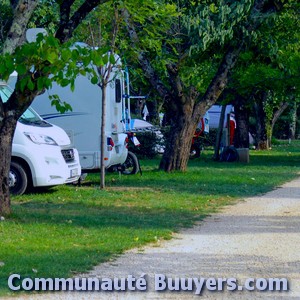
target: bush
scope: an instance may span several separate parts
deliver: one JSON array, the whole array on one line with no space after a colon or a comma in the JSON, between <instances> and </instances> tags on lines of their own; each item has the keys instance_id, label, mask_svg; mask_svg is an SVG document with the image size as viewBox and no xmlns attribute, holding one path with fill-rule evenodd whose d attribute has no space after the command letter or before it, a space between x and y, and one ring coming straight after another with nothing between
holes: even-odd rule
<instances>
[{"instance_id":1,"label":"bush","mask_svg":"<svg viewBox=\"0 0 300 300\"><path fill-rule=\"evenodd\" d=\"M166 142L169 136L170 127L166 126L160 129L159 134L155 130L151 131L139 131L135 132L135 135L138 139L141 145L139 147L135 146L132 142L129 142L128 149L132 152L136 154L140 158L154 158L158 153L158 148L164 147ZM217 129L211 129L209 133L196 139L195 143L202 149L208 147L214 147L217 133Z\"/></svg>"},{"instance_id":2,"label":"bush","mask_svg":"<svg viewBox=\"0 0 300 300\"><path fill-rule=\"evenodd\" d=\"M213 129L210 129L208 134L203 134L205 135L201 138L203 147L214 147L216 143L217 131L219 130L215 128L211 128Z\"/></svg>"},{"instance_id":3,"label":"bush","mask_svg":"<svg viewBox=\"0 0 300 300\"><path fill-rule=\"evenodd\" d=\"M154 158L157 154L157 146L161 143L160 139L154 131L140 131L135 133L135 135L139 141L140 142L140 146L139 147L135 146L132 142L129 142L128 149L134 153L140 158Z\"/></svg>"}]
</instances>

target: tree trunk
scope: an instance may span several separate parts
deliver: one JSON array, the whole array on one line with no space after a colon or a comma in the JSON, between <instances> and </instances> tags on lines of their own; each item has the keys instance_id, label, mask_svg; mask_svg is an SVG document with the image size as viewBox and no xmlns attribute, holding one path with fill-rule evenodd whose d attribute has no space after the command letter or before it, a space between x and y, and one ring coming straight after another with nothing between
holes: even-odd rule
<instances>
[{"instance_id":1,"label":"tree trunk","mask_svg":"<svg viewBox=\"0 0 300 300\"><path fill-rule=\"evenodd\" d=\"M234 144L236 148L249 148L249 114L248 110L245 105L245 101L242 97L238 95L235 100L235 104L234 108L236 125L234 140Z\"/></svg>"},{"instance_id":2,"label":"tree trunk","mask_svg":"<svg viewBox=\"0 0 300 300\"><path fill-rule=\"evenodd\" d=\"M12 147L12 143L14 132L16 125L16 120L10 117L5 117L0 124L0 154L1 152L0 161L0 216L4 216L10 214L11 210L10 205L9 180L9 174L11 157Z\"/></svg>"},{"instance_id":3,"label":"tree trunk","mask_svg":"<svg viewBox=\"0 0 300 300\"><path fill-rule=\"evenodd\" d=\"M270 130L268 138L269 147L271 147L273 131L274 127L276 123L279 118L289 105L288 101L283 103L281 103L279 107L275 112L271 121Z\"/></svg>"},{"instance_id":4,"label":"tree trunk","mask_svg":"<svg viewBox=\"0 0 300 300\"><path fill-rule=\"evenodd\" d=\"M192 140L192 137L196 129L197 123L199 123L191 119L192 105L186 105L185 110L177 113L174 112L174 118L172 118L171 126L168 135L166 147L162 158L160 164L159 168L164 171L169 172L173 170L186 171L187 165L189 158Z\"/></svg>"},{"instance_id":5,"label":"tree trunk","mask_svg":"<svg viewBox=\"0 0 300 300\"><path fill-rule=\"evenodd\" d=\"M207 89L203 97L199 98L199 94L194 87L190 87L185 93L186 88L179 77L177 68L171 65L167 65L170 83L172 87L172 94L176 96L165 99L165 108L169 113L171 120L171 129L167 143L166 151L165 151L160 164L160 168L168 172L174 170L186 171L189 155L189 153L194 132L201 118L210 107L216 102L226 86L230 71L234 66L237 60L242 47L242 42L238 48L229 47L221 62L217 72Z\"/></svg>"},{"instance_id":6,"label":"tree trunk","mask_svg":"<svg viewBox=\"0 0 300 300\"><path fill-rule=\"evenodd\" d=\"M267 150L269 149L269 145L268 141L266 123L267 118L264 109L264 100L265 102L267 96L267 92L260 92L255 102L254 101L254 106L256 121L256 134L255 138L257 150Z\"/></svg>"},{"instance_id":7,"label":"tree trunk","mask_svg":"<svg viewBox=\"0 0 300 300\"><path fill-rule=\"evenodd\" d=\"M219 123L216 140L214 155L214 159L215 161L219 161L220 159L220 147L222 136L224 124L226 108L226 105L223 105L221 110Z\"/></svg>"},{"instance_id":8,"label":"tree trunk","mask_svg":"<svg viewBox=\"0 0 300 300\"><path fill-rule=\"evenodd\" d=\"M101 124L100 147L101 147L100 162L100 188L103 189L105 188L105 172L104 157L105 145L107 144L105 136L106 116L106 93L107 83L105 83L101 85L102 91L102 107Z\"/></svg>"},{"instance_id":9,"label":"tree trunk","mask_svg":"<svg viewBox=\"0 0 300 300\"><path fill-rule=\"evenodd\" d=\"M14 15L13 21L4 44L3 47L3 53L13 53L17 46L21 45L25 39L24 35L28 22L32 15L35 9L39 2L38 0L21 0L17 1L14 1L13 5Z\"/></svg>"},{"instance_id":10,"label":"tree trunk","mask_svg":"<svg viewBox=\"0 0 300 300\"><path fill-rule=\"evenodd\" d=\"M297 116L297 105L296 101L291 105L293 105L291 111L291 120L289 128L289 139L294 140L296 135Z\"/></svg>"}]
</instances>

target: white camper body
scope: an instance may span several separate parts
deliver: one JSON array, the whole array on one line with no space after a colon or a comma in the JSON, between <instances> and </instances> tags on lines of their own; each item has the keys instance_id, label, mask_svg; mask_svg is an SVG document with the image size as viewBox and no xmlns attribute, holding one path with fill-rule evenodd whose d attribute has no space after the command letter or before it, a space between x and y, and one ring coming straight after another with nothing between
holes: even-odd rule
<instances>
[{"instance_id":1,"label":"white camper body","mask_svg":"<svg viewBox=\"0 0 300 300\"><path fill-rule=\"evenodd\" d=\"M13 139L12 150L11 165L9 177L9 183L11 192L15 194L22 194L31 183L34 187L51 186L78 181L81 174L81 169L79 161L79 156L77 150L71 147L69 137L61 128L44 121L32 108L28 108L20 118L17 124ZM3 102L7 101L12 92L6 83L0 81L0 95Z\"/></svg>"},{"instance_id":2,"label":"white camper body","mask_svg":"<svg viewBox=\"0 0 300 300\"><path fill-rule=\"evenodd\" d=\"M37 97L33 103L32 106L44 119L64 129L70 138L72 143L78 150L82 169L88 170L100 168L100 147L102 104L101 88L97 85L92 84L88 76L79 75L75 81L75 90L72 92L69 86L65 87L61 87L54 83L52 89ZM128 153L127 146L127 137L124 124L125 120L125 100L123 96L124 92L123 74L118 68L114 68L111 74L111 81L107 87L105 139L108 143L105 147L104 162L106 168L116 165L123 164L126 159ZM71 105L72 110L65 113L57 112L56 108L52 106L48 95L58 95L61 101L66 102Z\"/></svg>"},{"instance_id":3,"label":"white camper body","mask_svg":"<svg viewBox=\"0 0 300 300\"><path fill-rule=\"evenodd\" d=\"M212 129L217 129L219 126L219 122L221 114L222 106L220 105L214 105L208 110L209 116L209 127ZM225 114L225 115L226 116L234 111L234 109L232 105L226 105ZM226 127L227 119L226 117L225 117L224 122L223 127Z\"/></svg>"}]
</instances>

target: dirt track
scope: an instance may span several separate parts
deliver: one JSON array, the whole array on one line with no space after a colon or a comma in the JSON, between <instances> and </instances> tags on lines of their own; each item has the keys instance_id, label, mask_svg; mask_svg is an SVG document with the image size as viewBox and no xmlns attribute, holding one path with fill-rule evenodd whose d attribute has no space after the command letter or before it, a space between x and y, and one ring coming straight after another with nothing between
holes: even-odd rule
<instances>
[{"instance_id":1,"label":"dirt track","mask_svg":"<svg viewBox=\"0 0 300 300\"><path fill-rule=\"evenodd\" d=\"M99 265L92 272L81 276L111 277L126 277L130 274L138 278L143 274L147 274L148 291L142 293L132 292L121 293L95 292L89 294L81 293L61 293L53 295L47 294L42 296L32 295L22 299L197 299L300 299L300 178L260 197L249 198L235 205L226 207L222 212L214 215L192 228L175 235L173 240L160 243L159 247L146 247L141 251L136 249L128 252L114 261ZM154 291L154 274L164 274L171 277L221 277L225 278L234 277L241 282L250 277L254 278L285 277L289 279L289 292L251 292L247 291L237 292L210 292L206 290L200 296L190 292L179 293L175 292L160 292Z\"/></svg>"}]
</instances>

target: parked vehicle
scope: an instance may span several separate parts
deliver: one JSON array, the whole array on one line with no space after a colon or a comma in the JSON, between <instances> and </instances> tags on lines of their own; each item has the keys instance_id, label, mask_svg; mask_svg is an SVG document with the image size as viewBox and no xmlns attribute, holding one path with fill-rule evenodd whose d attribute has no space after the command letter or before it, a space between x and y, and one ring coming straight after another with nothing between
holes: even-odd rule
<instances>
[{"instance_id":1,"label":"parked vehicle","mask_svg":"<svg viewBox=\"0 0 300 300\"><path fill-rule=\"evenodd\" d=\"M96 84L92 84L88 76L79 75L75 81L75 89L73 93L69 87L62 87L54 83L51 89L36 98L32 106L43 118L58 126L63 128L67 133L73 145L78 149L80 161L83 170L88 170L99 169L101 166L100 159L101 155L100 148L101 124L102 109L101 108L101 88ZM127 157L128 152L127 145L127 135L125 131L125 112L124 83L123 74L120 70L120 65L112 69L111 80L107 87L106 117L105 138L107 143L104 155L104 162L106 168L123 164ZM56 108L52 106L48 95L58 95L61 101L64 101L71 105L72 111L64 113L57 112Z\"/></svg>"},{"instance_id":2,"label":"parked vehicle","mask_svg":"<svg viewBox=\"0 0 300 300\"><path fill-rule=\"evenodd\" d=\"M219 122L221 114L222 106L220 105L214 105L208 110L209 116L209 127L212 129L217 129L219 126ZM225 116L232 113L234 110L233 106L231 105L226 105ZM226 127L226 124L227 120L225 117L223 127Z\"/></svg>"},{"instance_id":3,"label":"parked vehicle","mask_svg":"<svg viewBox=\"0 0 300 300\"><path fill-rule=\"evenodd\" d=\"M131 127L133 132L137 133L146 132L150 132L154 133L158 142L155 146L155 152L158 154L163 154L165 149L164 142L164 137L162 133L159 128L144 120L138 119L131 119ZM209 114L208 111L201 120L198 125L193 137L190 152L190 158L194 158L199 157L202 149L201 139L205 137L205 135L209 133L209 127L210 129L209 120Z\"/></svg>"},{"instance_id":4,"label":"parked vehicle","mask_svg":"<svg viewBox=\"0 0 300 300\"><path fill-rule=\"evenodd\" d=\"M36 187L60 185L61 184L75 182L80 178L81 170L78 153L76 149L70 145L70 140L66 133L60 128L45 121L31 108L28 108L18 120L13 140L11 163L9 177L9 184L11 193L16 194L21 194L25 192L27 188L31 186ZM0 81L0 95L3 102L7 101L10 96L12 91L6 83Z\"/></svg>"},{"instance_id":5,"label":"parked vehicle","mask_svg":"<svg viewBox=\"0 0 300 300\"><path fill-rule=\"evenodd\" d=\"M127 156L125 161L121 164L110 166L107 170L110 172L120 172L125 175L134 175L138 173L140 171L141 173L141 170L138 157L137 158L136 154L131 151L128 151ZM126 138L128 145L128 147L131 142L134 147L140 147L140 143L133 132L129 131L131 132L127 132L127 138Z\"/></svg>"},{"instance_id":6,"label":"parked vehicle","mask_svg":"<svg viewBox=\"0 0 300 300\"><path fill-rule=\"evenodd\" d=\"M190 158L196 158L200 157L201 152L203 149L203 144L201 140L202 139L209 133L210 123L209 125L210 118L209 111L208 111L200 121L193 136L192 141L190 152Z\"/></svg>"}]
</instances>

